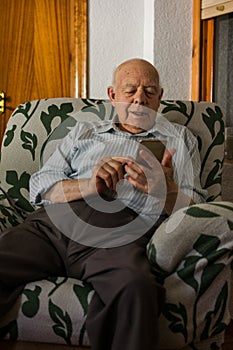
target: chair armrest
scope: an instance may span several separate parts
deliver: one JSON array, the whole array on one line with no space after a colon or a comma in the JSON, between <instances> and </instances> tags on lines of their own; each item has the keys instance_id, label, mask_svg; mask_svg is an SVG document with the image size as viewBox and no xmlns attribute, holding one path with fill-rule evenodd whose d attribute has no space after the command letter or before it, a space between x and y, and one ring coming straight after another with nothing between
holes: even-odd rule
<instances>
[{"instance_id":1,"label":"chair armrest","mask_svg":"<svg viewBox=\"0 0 233 350\"><path fill-rule=\"evenodd\" d=\"M148 245L147 250L148 257L155 272L156 279L166 288L166 302L161 316L160 327L168 330L162 344L165 349L173 342L181 348L189 344L195 344L213 337L223 334L230 321L230 305L232 297L233 223L233 202L212 202L199 204L179 210L164 222L157 230ZM224 338L221 336L219 341Z\"/></svg>"}]
</instances>

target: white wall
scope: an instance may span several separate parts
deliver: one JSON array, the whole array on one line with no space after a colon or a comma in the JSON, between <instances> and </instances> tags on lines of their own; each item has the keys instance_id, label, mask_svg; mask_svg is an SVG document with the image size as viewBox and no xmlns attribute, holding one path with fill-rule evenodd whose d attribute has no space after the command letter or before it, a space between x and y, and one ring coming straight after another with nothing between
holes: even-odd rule
<instances>
[{"instance_id":1,"label":"white wall","mask_svg":"<svg viewBox=\"0 0 233 350\"><path fill-rule=\"evenodd\" d=\"M169 99L191 99L191 71L192 49L192 0L155 0L154 17L154 62L160 73L161 80L165 90L164 94L164 98Z\"/></svg>"},{"instance_id":2,"label":"white wall","mask_svg":"<svg viewBox=\"0 0 233 350\"><path fill-rule=\"evenodd\" d=\"M118 64L127 59L134 57L142 57L147 59L156 65L160 73L162 84L165 90L164 98L171 99L179 98L184 99L190 99L191 59L191 48L192 0L91 0L89 3L89 96L92 98L107 98L106 87L111 84L112 73Z\"/></svg>"},{"instance_id":3,"label":"white wall","mask_svg":"<svg viewBox=\"0 0 233 350\"><path fill-rule=\"evenodd\" d=\"M89 96L95 98L103 98L107 97L106 91L106 87L111 84L112 73L118 64L129 58L143 56L144 15L144 0L91 0L89 3L89 86Z\"/></svg>"}]
</instances>

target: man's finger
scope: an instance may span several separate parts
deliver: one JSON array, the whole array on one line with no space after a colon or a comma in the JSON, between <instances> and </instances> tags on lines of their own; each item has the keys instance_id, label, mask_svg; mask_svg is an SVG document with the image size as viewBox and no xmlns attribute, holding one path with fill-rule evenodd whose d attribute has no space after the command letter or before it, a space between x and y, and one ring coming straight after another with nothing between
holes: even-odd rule
<instances>
[{"instance_id":1,"label":"man's finger","mask_svg":"<svg viewBox=\"0 0 233 350\"><path fill-rule=\"evenodd\" d=\"M171 167L172 165L172 158L176 151L175 149L169 149L171 150L166 150L164 153L163 159L162 161L162 165L165 167Z\"/></svg>"}]
</instances>

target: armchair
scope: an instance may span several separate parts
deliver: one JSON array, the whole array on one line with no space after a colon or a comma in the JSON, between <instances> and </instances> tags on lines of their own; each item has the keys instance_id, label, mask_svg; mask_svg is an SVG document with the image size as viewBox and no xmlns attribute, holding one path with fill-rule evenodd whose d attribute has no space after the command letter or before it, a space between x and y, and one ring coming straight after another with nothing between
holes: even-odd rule
<instances>
[{"instance_id":1,"label":"armchair","mask_svg":"<svg viewBox=\"0 0 233 350\"><path fill-rule=\"evenodd\" d=\"M201 173L201 184L208 192L208 199L207 203L181 209L176 212L160 226L148 245L148 257L155 271L157 280L166 287L167 293L166 303L160 319L160 349L189 349L202 350L221 349L224 341L224 333L231 319L231 310L230 305L233 299L231 285L231 270L233 242L233 203L221 201L221 180L224 152L224 120L220 107L214 103L185 101L162 101L160 111L170 121L186 125L197 136L202 164ZM17 225L25 219L26 215L36 209L29 203L29 179L31 174L39 169L41 157L47 157L52 153L56 146L77 122L85 120L111 119L115 112L109 101L68 98L54 98L27 102L18 106L9 120L2 145L1 156L0 193L0 232L9 227ZM29 283L14 307L0 324L0 346L4 345L3 349L27 349L28 342L32 342L29 348L41 349L49 349L49 343L54 344L52 348L63 349L67 345L74 345L77 350L90 345L85 328L85 320L88 304L94 292L90 285L85 285L79 280L64 277L52 278Z\"/></svg>"}]
</instances>

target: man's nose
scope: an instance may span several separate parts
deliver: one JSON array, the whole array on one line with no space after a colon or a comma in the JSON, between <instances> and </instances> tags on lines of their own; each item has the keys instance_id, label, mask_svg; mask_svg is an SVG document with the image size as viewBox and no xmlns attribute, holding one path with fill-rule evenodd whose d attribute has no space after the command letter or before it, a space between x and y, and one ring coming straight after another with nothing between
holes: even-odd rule
<instances>
[{"instance_id":1,"label":"man's nose","mask_svg":"<svg viewBox=\"0 0 233 350\"><path fill-rule=\"evenodd\" d=\"M137 91L134 98L134 103L136 104L145 105L146 103L146 96L144 92L145 91Z\"/></svg>"}]
</instances>

